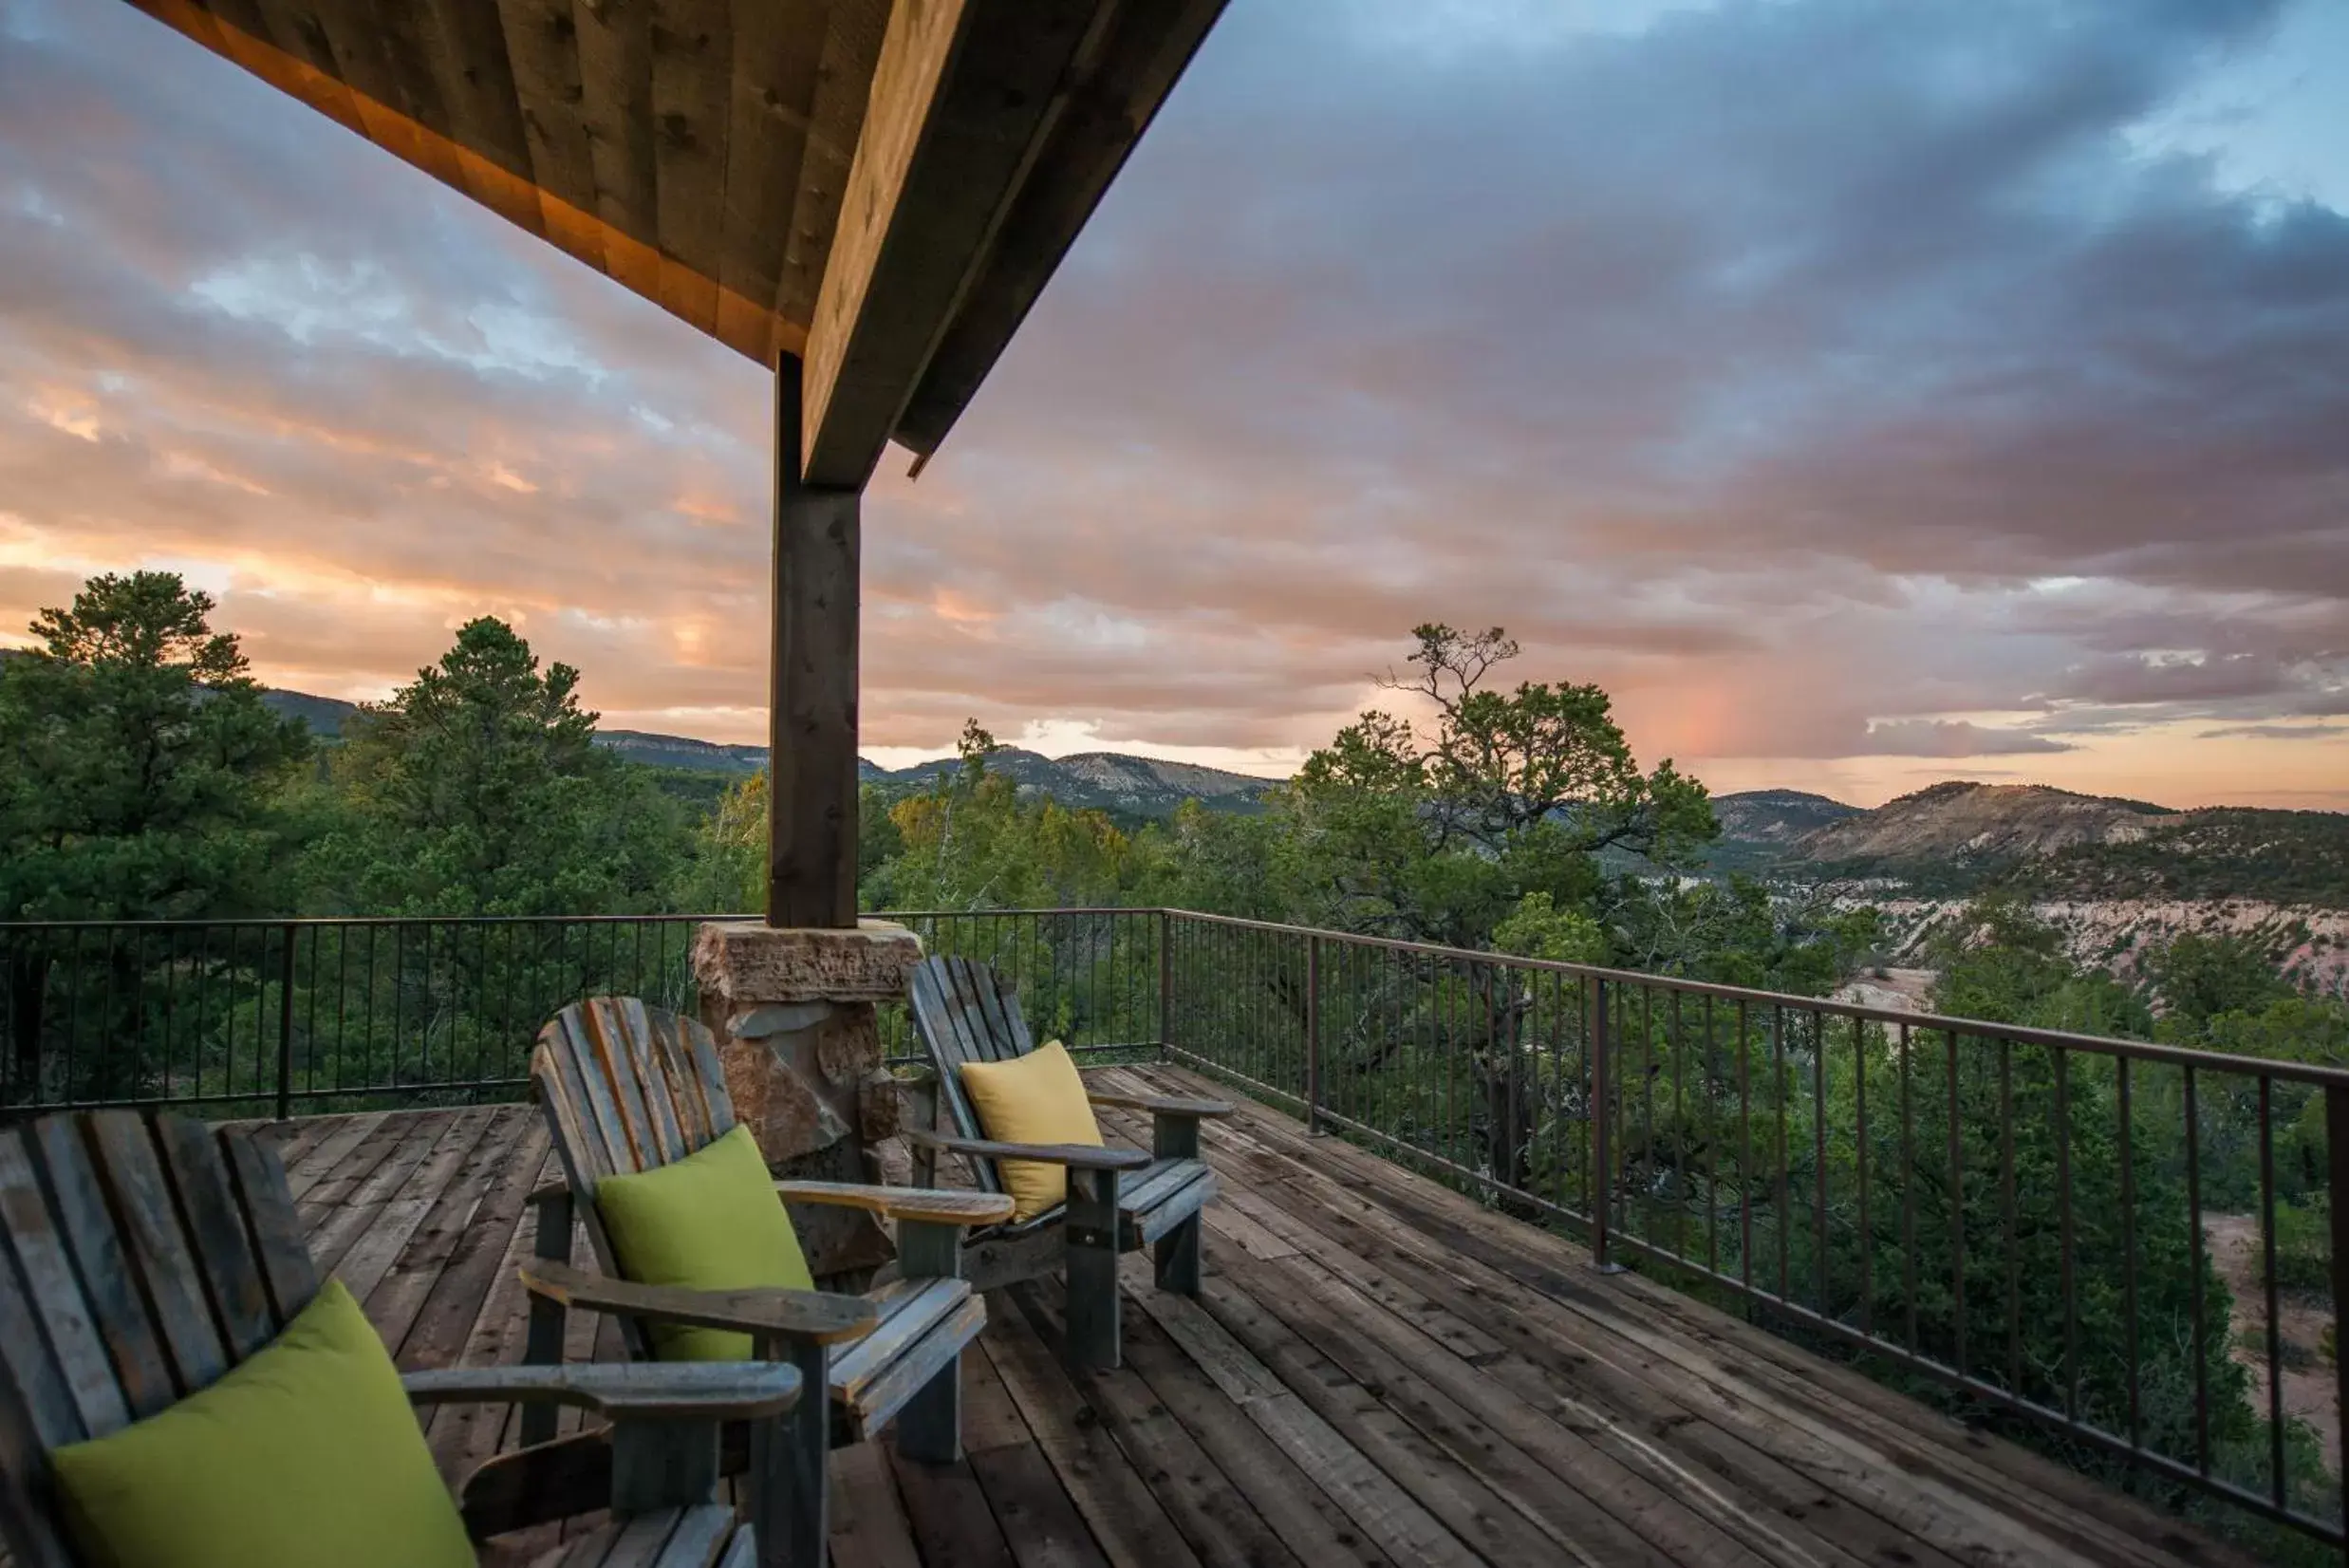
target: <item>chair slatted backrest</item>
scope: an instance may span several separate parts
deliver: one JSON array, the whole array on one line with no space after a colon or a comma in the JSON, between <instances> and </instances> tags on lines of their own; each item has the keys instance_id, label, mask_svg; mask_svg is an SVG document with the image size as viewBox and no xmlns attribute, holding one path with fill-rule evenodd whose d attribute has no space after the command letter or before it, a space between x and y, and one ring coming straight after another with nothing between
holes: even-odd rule
<instances>
[{"instance_id":1,"label":"chair slatted backrest","mask_svg":"<svg viewBox=\"0 0 2349 1568\"><path fill-rule=\"evenodd\" d=\"M1030 1054L1035 1043L1020 1011L1013 985L983 961L959 957L938 956L923 960L914 970L910 990L911 1015L937 1073L939 1096L960 1136L978 1138L985 1135L961 1084L960 1068L965 1062L1001 1062ZM972 1161L979 1183L990 1192L1002 1190L992 1161Z\"/></svg>"},{"instance_id":2,"label":"chair slatted backrest","mask_svg":"<svg viewBox=\"0 0 2349 1568\"><path fill-rule=\"evenodd\" d=\"M657 1168L703 1148L737 1123L712 1034L700 1023L630 998L595 998L565 1007L542 1029L531 1061L532 1079L569 1185L574 1194L599 1266L611 1275L622 1272L594 1205L595 1187L606 1177ZM621 1330L633 1357L650 1359L650 1344L636 1320L622 1318Z\"/></svg>"},{"instance_id":3,"label":"chair slatted backrest","mask_svg":"<svg viewBox=\"0 0 2349 1568\"><path fill-rule=\"evenodd\" d=\"M60 1447L116 1431L200 1390L270 1341L314 1297L320 1283L279 1160L248 1131L213 1129L178 1117L113 1111L55 1115L0 1129L0 1534L19 1568L72 1568L50 1485L47 1455Z\"/></svg>"}]
</instances>

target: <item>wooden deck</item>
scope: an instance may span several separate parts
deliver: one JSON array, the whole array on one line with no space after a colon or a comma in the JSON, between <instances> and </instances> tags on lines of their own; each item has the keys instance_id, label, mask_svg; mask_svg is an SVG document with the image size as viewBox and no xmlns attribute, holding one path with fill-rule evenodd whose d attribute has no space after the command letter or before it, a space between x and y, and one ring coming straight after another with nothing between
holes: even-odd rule
<instances>
[{"instance_id":1,"label":"wooden deck","mask_svg":"<svg viewBox=\"0 0 2349 1568\"><path fill-rule=\"evenodd\" d=\"M1634 1276L1598 1277L1579 1249L1258 1107L1206 1133L1226 1190L1208 1211L1207 1286L1201 1303L1156 1294L1143 1260L1128 1259L1127 1368L1110 1375L1070 1372L1056 1354L1062 1314L1057 1285L1023 1286L992 1297L983 1353L966 1361L966 1462L947 1469L907 1465L875 1444L835 1453L833 1562L841 1568L993 1565L1382 1564L2002 1565L2242 1563L2191 1529ZM529 1107L300 1119L284 1125L284 1153L320 1260L348 1282L406 1368L518 1359L524 1314L514 1267L532 1243L522 1200L548 1167L548 1137ZM513 1440L506 1410L438 1413L429 1436L452 1474ZM1132 1088L1199 1093L1201 1079L1157 1068L1115 1071ZM1113 1133L1146 1141L1147 1126L1127 1116Z\"/></svg>"}]
</instances>

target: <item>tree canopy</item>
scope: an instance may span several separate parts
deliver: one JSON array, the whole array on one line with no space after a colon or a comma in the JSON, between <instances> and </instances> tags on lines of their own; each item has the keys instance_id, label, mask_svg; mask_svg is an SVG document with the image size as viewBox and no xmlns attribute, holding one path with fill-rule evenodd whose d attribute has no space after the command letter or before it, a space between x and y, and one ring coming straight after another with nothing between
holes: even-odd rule
<instances>
[{"instance_id":1,"label":"tree canopy","mask_svg":"<svg viewBox=\"0 0 2349 1568\"><path fill-rule=\"evenodd\" d=\"M148 919L239 915L281 909L289 896L283 876L289 831L277 791L308 750L308 731L265 707L236 636L211 627L214 600L170 572L140 571L93 577L66 607L45 608L29 626L41 647L0 664L0 917Z\"/></svg>"},{"instance_id":2,"label":"tree canopy","mask_svg":"<svg viewBox=\"0 0 2349 1568\"><path fill-rule=\"evenodd\" d=\"M1552 908L1603 904L1599 850L1632 849L1668 868L1719 834L1705 787L1665 760L1646 774L1639 769L1604 692L1588 684L1525 681L1505 691L1491 683L1495 671L1521 652L1501 627L1472 635L1433 623L1416 627L1407 675L1385 682L1424 713L1420 719L1369 710L1311 756L1277 803L1295 856L1291 873L1303 923L1468 947L1483 946L1529 895L1546 895Z\"/></svg>"},{"instance_id":3,"label":"tree canopy","mask_svg":"<svg viewBox=\"0 0 2349 1568\"><path fill-rule=\"evenodd\" d=\"M598 716L579 703L579 671L560 662L542 667L528 643L499 619L480 618L464 625L449 651L382 704L365 706L348 724L333 766L348 817L317 849L317 883L322 900L346 899L354 910L451 915L612 913L660 908L688 852L680 812L640 773L593 743Z\"/></svg>"}]
</instances>

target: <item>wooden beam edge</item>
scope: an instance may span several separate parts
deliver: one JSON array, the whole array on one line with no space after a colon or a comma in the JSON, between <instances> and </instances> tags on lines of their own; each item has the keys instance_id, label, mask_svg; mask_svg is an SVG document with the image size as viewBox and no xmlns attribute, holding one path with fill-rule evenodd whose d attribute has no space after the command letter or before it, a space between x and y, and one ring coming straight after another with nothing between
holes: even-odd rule
<instances>
[{"instance_id":1,"label":"wooden beam edge","mask_svg":"<svg viewBox=\"0 0 2349 1568\"><path fill-rule=\"evenodd\" d=\"M257 38L189 0L129 0L140 11L504 218L625 287L619 268L642 269L642 275L659 276L664 264L674 275L680 265L639 239L392 107L361 93L267 40ZM696 273L689 312L658 294L630 289L765 367L775 365L777 355L805 352L807 328ZM702 319L702 307L715 297L715 320ZM539 215L544 230L517 215L528 212Z\"/></svg>"}]
</instances>

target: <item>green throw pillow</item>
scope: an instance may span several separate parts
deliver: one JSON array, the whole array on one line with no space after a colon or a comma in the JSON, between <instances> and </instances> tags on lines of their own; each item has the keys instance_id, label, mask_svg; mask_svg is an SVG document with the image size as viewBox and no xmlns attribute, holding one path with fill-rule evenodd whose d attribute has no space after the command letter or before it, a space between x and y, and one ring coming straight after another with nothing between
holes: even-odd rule
<instances>
[{"instance_id":1,"label":"green throw pillow","mask_svg":"<svg viewBox=\"0 0 2349 1568\"><path fill-rule=\"evenodd\" d=\"M345 1285L331 1279L277 1338L209 1387L109 1436L59 1448L51 1457L69 1531L84 1561L98 1568L474 1568L476 1558L382 1343Z\"/></svg>"},{"instance_id":2,"label":"green throw pillow","mask_svg":"<svg viewBox=\"0 0 2349 1568\"><path fill-rule=\"evenodd\" d=\"M655 1170L604 1179L595 1189L595 1204L625 1279L637 1283L711 1290L766 1287L812 1290L812 1279L785 1206L774 1195L772 1178L748 1127L738 1125L699 1151ZM653 1324L650 1330L656 1353L663 1360L744 1361L755 1355L750 1335L707 1328Z\"/></svg>"}]
</instances>

